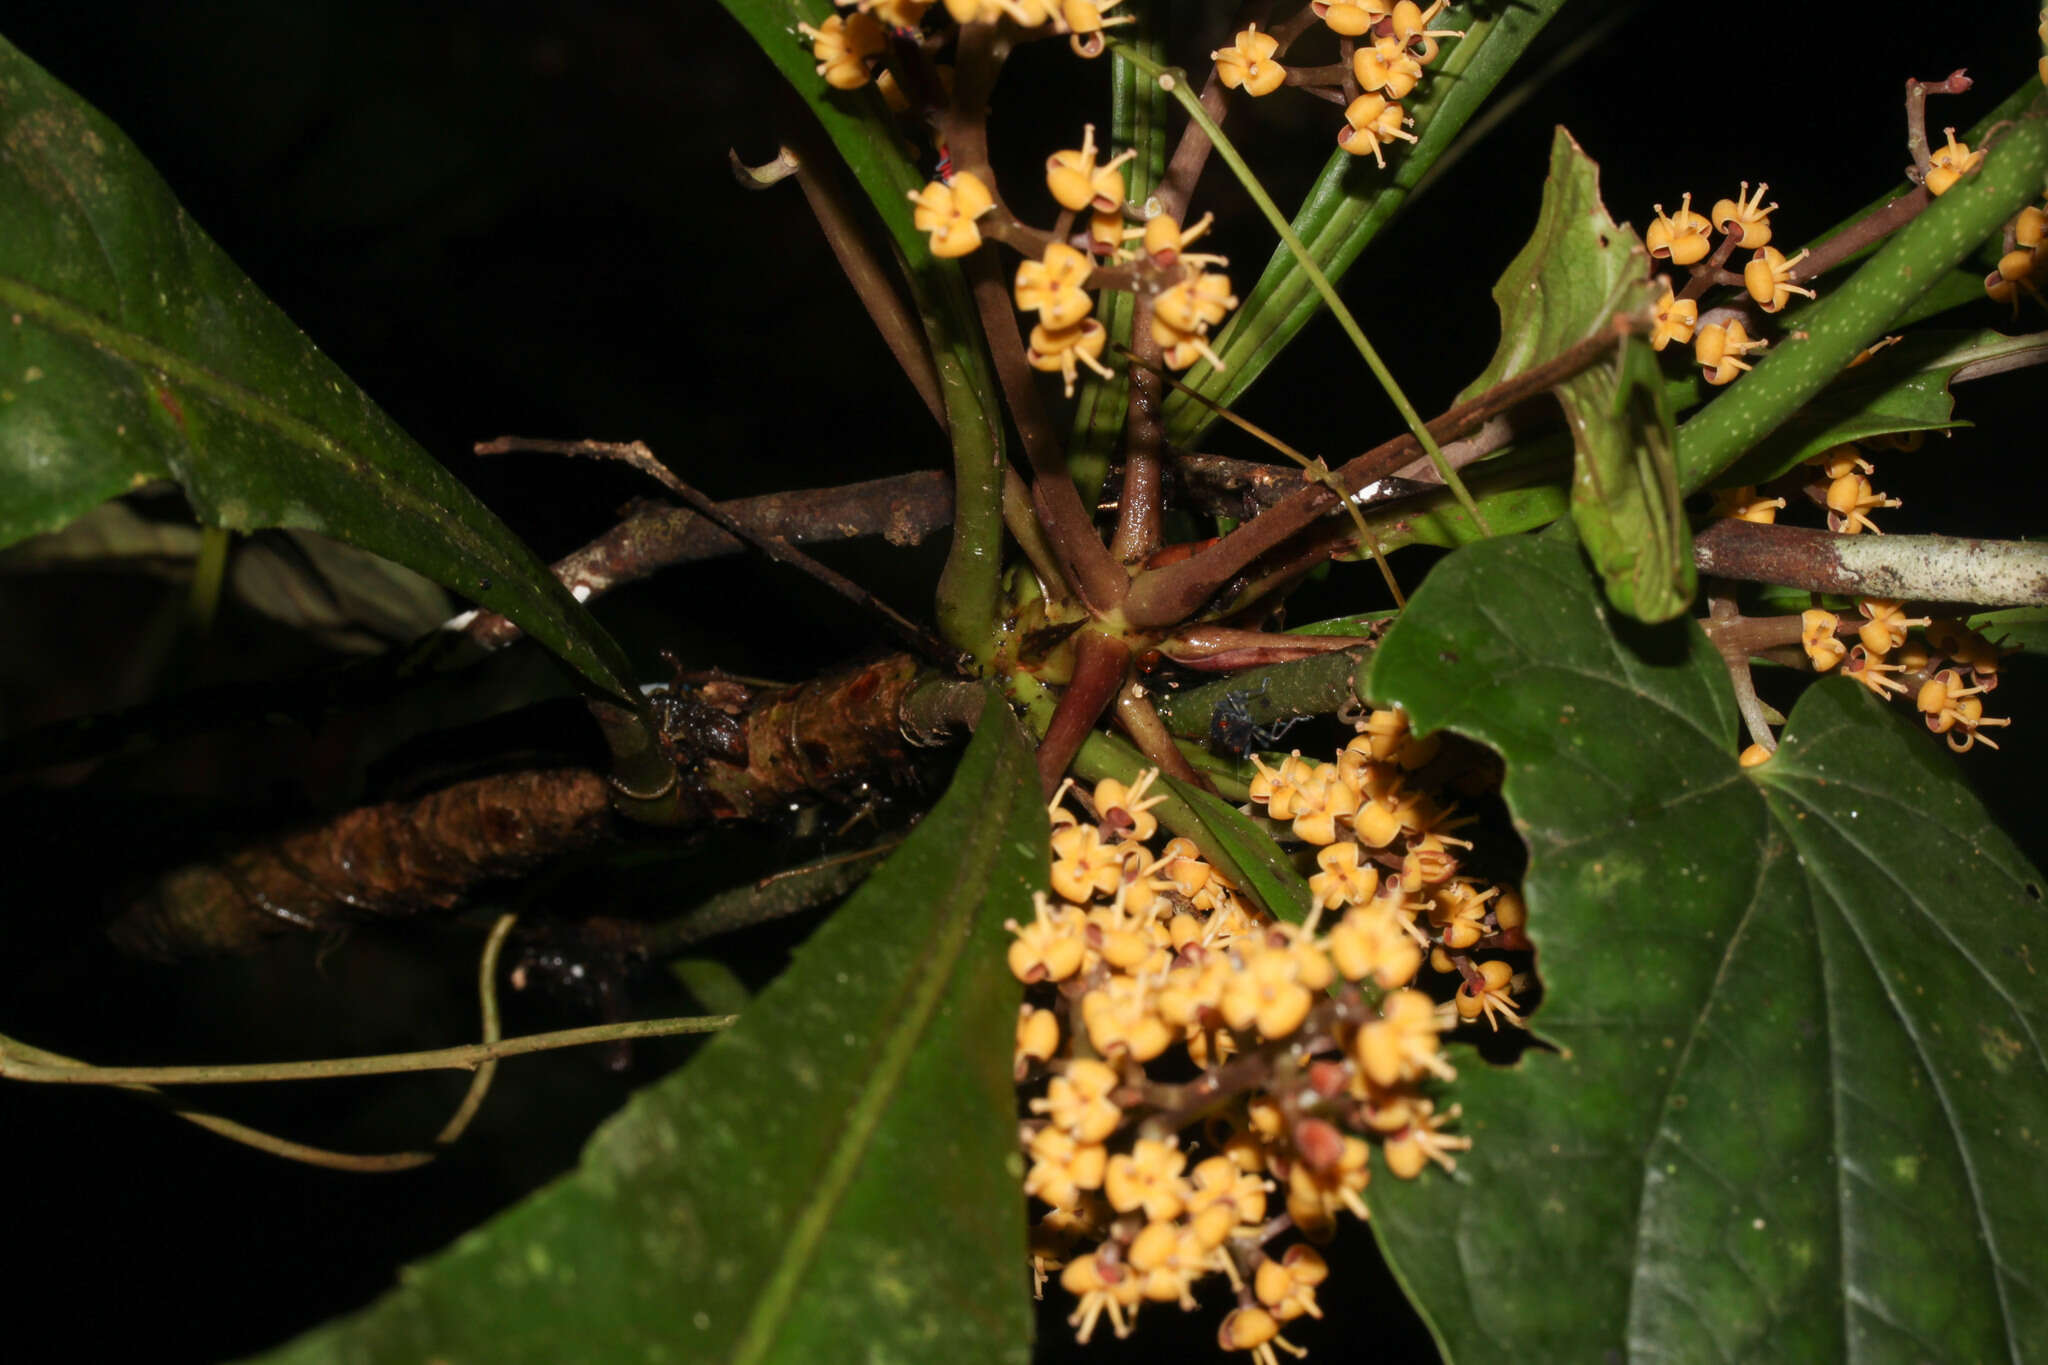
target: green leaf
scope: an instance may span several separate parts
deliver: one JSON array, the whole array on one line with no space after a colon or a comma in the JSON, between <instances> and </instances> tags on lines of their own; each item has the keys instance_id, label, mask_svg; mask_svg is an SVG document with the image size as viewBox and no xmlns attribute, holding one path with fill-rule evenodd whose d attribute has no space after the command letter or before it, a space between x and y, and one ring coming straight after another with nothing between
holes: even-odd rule
<instances>
[{"instance_id":1,"label":"green leaf","mask_svg":"<svg viewBox=\"0 0 2048 1365\"><path fill-rule=\"evenodd\" d=\"M1445 28L1463 28L1468 36L1450 43L1405 106L1414 119L1419 142L1399 149L1386 172L1342 150L1334 152L1291 223L1332 281L1338 280L1407 203L1422 180L1452 146L1523 51L1562 6L1565 0L1524 0L1477 19L1463 6L1447 11L1438 22ZM1189 375L1189 385L1216 404L1231 406L1323 306L1303 267L1283 245L1276 250L1215 346L1227 369L1199 366ZM1168 439L1177 445L1193 446L1216 418L1208 408L1176 390L1165 402Z\"/></svg>"},{"instance_id":2,"label":"green leaf","mask_svg":"<svg viewBox=\"0 0 2048 1365\"><path fill-rule=\"evenodd\" d=\"M1843 442L1890 434L1944 429L1968 424L1954 420L1951 385L1962 371L1965 378L2033 362L2048 349L2048 332L2011 336L1987 329L1976 331L1928 331L1912 334L1838 377L1755 449L1738 461L1715 482L1729 486L1761 484L1789 470L1803 460Z\"/></svg>"},{"instance_id":3,"label":"green leaf","mask_svg":"<svg viewBox=\"0 0 2048 1365\"><path fill-rule=\"evenodd\" d=\"M1666 621L1688 609L1697 587L1691 537L1676 479L1674 425L1654 353L1640 336L1625 340L1618 366L1600 365L1567 381L1556 391L1577 445L1571 505L1574 526L1601 576L1607 597L1618 610L1649 623Z\"/></svg>"},{"instance_id":4,"label":"green leaf","mask_svg":"<svg viewBox=\"0 0 2048 1365\"><path fill-rule=\"evenodd\" d=\"M1031 1320L1010 1058L1021 988L1005 964L1005 918L1030 919L1032 891L1045 883L1048 833L1032 755L1010 710L993 694L947 794L889 861L798 952L792 966L686 1068L640 1094L591 1140L579 1169L405 1274L402 1285L377 1304L265 1358L276 1362L535 1362L650 1360L702 1362L1017 1362L1028 1360Z\"/></svg>"},{"instance_id":5,"label":"green leaf","mask_svg":"<svg viewBox=\"0 0 2048 1365\"><path fill-rule=\"evenodd\" d=\"M1247 890L1262 907L1280 919L1298 923L1305 919L1313 903L1310 888L1272 837L1247 816L1206 791L1163 773L1160 781L1190 809L1200 826L1192 836L1207 858L1218 865L1239 886Z\"/></svg>"},{"instance_id":6,"label":"green leaf","mask_svg":"<svg viewBox=\"0 0 2048 1365\"><path fill-rule=\"evenodd\" d=\"M1600 197L1599 168L1561 126L1556 130L1537 223L1527 243L1508 266L1491 291L1501 314L1501 341L1487 367L1458 395L1460 403L1560 355L1571 347L1608 329L1616 314L1648 316L1655 303L1647 253L1633 229L1615 223Z\"/></svg>"},{"instance_id":7,"label":"green leaf","mask_svg":"<svg viewBox=\"0 0 2048 1365\"><path fill-rule=\"evenodd\" d=\"M2048 651L2048 608L2020 607L1982 613L1968 617L1966 624L1994 643L2029 653Z\"/></svg>"},{"instance_id":8,"label":"green leaf","mask_svg":"<svg viewBox=\"0 0 2048 1365\"><path fill-rule=\"evenodd\" d=\"M1890 328L2026 203L2039 195L2048 169L2048 118L2023 117L2006 127L1976 171L1964 177L1912 221L1890 235L1881 248L1848 279L1799 312L1799 331L1775 343L1756 366L1679 429L1680 486L1688 493L1718 481L1737 458L1758 445L1825 389L1859 352Z\"/></svg>"},{"instance_id":9,"label":"green leaf","mask_svg":"<svg viewBox=\"0 0 2048 1365\"><path fill-rule=\"evenodd\" d=\"M1616 364L1595 366L1556 388L1576 447L1570 505L1574 523L1604 580L1610 600L1622 611L1651 622L1669 619L1689 606L1696 583L1689 534L1676 482L1673 422L1655 357L1644 341L1626 341ZM1647 254L1633 230L1614 221L1600 198L1598 168L1561 127L1556 132L1536 228L1492 290L1501 315L1501 341L1490 364L1461 394L1461 402L1535 367L1612 327L1615 316L1646 316L1655 304Z\"/></svg>"},{"instance_id":10,"label":"green leaf","mask_svg":"<svg viewBox=\"0 0 2048 1365\"><path fill-rule=\"evenodd\" d=\"M1420 729L1448 727L1495 746L1507 759L1506 800L1531 853L1525 892L1546 996L1531 1022L1547 1045L1504 1069L1468 1059L1451 1090L1475 1145L1452 1178L1375 1182L1374 1229L1452 1359L1883 1360L2030 1359L2048 1330L2048 1279L2038 1252L2048 1193L2038 1174L2048 1140L2048 997L2037 974L2048 957L2040 875L1992 824L1940 746L1846 680L1822 680L1799 700L1775 758L1752 770L1735 764L1737 714L1724 668L1695 626L1612 624L1573 548L1544 538L1472 546L1438 567L1375 657L1371 694L1406 706Z\"/></svg>"},{"instance_id":11,"label":"green leaf","mask_svg":"<svg viewBox=\"0 0 2048 1365\"><path fill-rule=\"evenodd\" d=\"M319 532L407 566L511 619L604 690L626 695L630 668L621 651L521 541L384 414L275 307L193 223L131 143L107 120L0 38L0 461L0 546L60 527L95 505L158 477L176 478L203 522L227 528L289 527Z\"/></svg>"}]
</instances>

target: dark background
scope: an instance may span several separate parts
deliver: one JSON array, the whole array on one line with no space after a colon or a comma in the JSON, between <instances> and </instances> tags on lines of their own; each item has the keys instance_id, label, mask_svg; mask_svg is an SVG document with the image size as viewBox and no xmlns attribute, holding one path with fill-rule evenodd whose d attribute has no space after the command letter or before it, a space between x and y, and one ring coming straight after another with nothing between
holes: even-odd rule
<instances>
[{"instance_id":1,"label":"dark background","mask_svg":"<svg viewBox=\"0 0 2048 1365\"><path fill-rule=\"evenodd\" d=\"M16 3L0 31L129 132L205 228L342 367L550 559L596 534L641 487L617 469L524 455L479 461L469 445L499 433L643 440L719 498L939 466L944 447L908 386L896 378L794 190L743 194L724 167L728 147L763 161L803 112L722 11L709 3ZM1617 26L1544 86L1377 244L1344 289L1422 411L1438 411L1490 355L1498 329L1487 289L1532 226L1553 126L1566 124L1601 166L1609 206L1639 225L1689 187L1704 206L1743 179L1770 181L1781 242L1819 232L1893 184L1904 161L1900 83L1969 65L1981 86L1929 115L1966 126L2033 71L2033 9L1999 4L1938 25L1926 5L1861 5L1850 25L1795 6L1762 19L1657 3L1617 8L1581 0L1523 67L1533 73L1618 12ZM67 1357L211 1361L256 1350L376 1295L396 1271L572 1163L583 1136L627 1094L688 1054L681 1043L643 1046L624 1075L577 1055L513 1062L458 1151L420 1174L367 1178L299 1169L229 1145L111 1092L17 1086L0 1090L0 1120L15 1171L7 1226L24 1259L9 1297L64 1325ZM66 791L6 798L15 851L0 945L0 1030L101 1061L233 1060L383 1051L458 1041L472 1033L475 927L355 935L325 955L295 943L250 960L169 968L117 959L98 946L97 915L114 885L196 840L312 812L348 786L384 794L466 765L588 745L571 708L544 708L394 751L378 770L314 781L303 770L361 738L346 728L245 749L184 745ZM868 647L871 627L803 581L750 561L681 570L605 604L602 613L653 678L664 646L702 665L795 678ZM2041 448L2025 372L1974 385L1961 408L1982 427L1884 461L1879 486L1908 500L1885 527L2018 537L2037 527L2030 464ZM12 638L36 641L14 665L15 722L111 705L106 678L169 588L80 578L0 601ZM427 1078L247 1089L205 1097L227 1113L344 1150L412 1147L442 1122L462 1082ZM1309 451L1348 456L1396 427L1333 328L1317 323L1242 406L1246 414ZM1025 167L1107 109L1061 44L1024 51L999 90L994 139ZM1282 94L1241 120L1243 143L1283 204L1295 202L1331 146L1336 109ZM786 830L696 847L631 888L637 899L686 901L794 846ZM1963 761L2017 834L2035 827L2018 782L2040 770L2039 724L2024 684L1998 699L2018 717L2005 752ZM181 665L180 683L289 676L310 662L230 609L219 650ZM1382 1282L1356 1290L1348 1327L1294 1333L1329 1360L1362 1330L1398 1359L1422 1349L1415 1329ZM842 548L827 558L912 612L927 610L938 544L913 552ZM1210 177L1195 204L1218 209L1244 285L1269 247L1235 191ZM530 893L534 906L572 915L610 908L616 884L572 875ZM1152 1310L1130 1349L1206 1339L1220 1313ZM514 999L508 1032L588 1022L584 1005ZM685 1013L696 1003L671 983L638 980L636 1010ZM781 948L772 934L732 949L744 977L772 974ZM1353 1234L1333 1254L1337 1286L1362 1284L1369 1239ZM544 661L507 688L524 696L560 689ZM1963 322L2000 325L1988 304Z\"/></svg>"}]
</instances>

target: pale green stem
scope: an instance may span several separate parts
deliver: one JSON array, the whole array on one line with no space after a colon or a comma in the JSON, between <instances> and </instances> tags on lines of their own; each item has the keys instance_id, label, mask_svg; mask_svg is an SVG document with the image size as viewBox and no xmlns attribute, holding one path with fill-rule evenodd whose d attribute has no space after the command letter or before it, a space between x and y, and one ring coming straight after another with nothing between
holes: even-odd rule
<instances>
[{"instance_id":1,"label":"pale green stem","mask_svg":"<svg viewBox=\"0 0 2048 1365\"><path fill-rule=\"evenodd\" d=\"M297 1062L151 1067L101 1067L64 1059L0 1036L0 1078L29 1082L104 1085L182 1085L314 1080L435 1070L474 1070L500 1058L597 1043L718 1031L736 1022L734 1015L662 1019L596 1025L426 1051Z\"/></svg>"},{"instance_id":2,"label":"pale green stem","mask_svg":"<svg viewBox=\"0 0 2048 1365\"><path fill-rule=\"evenodd\" d=\"M187 610L189 617L200 636L210 634L217 613L232 534L228 529L208 525L202 528L200 546L189 591Z\"/></svg>"},{"instance_id":3,"label":"pale green stem","mask_svg":"<svg viewBox=\"0 0 2048 1365\"><path fill-rule=\"evenodd\" d=\"M1110 43L1116 55L1158 81L1159 87L1173 95L1213 143L1217 151L1294 256L1428 456L1435 470L1482 531L1490 535L1482 513L1417 412L1295 230L1188 84L1185 72L1159 65L1124 44Z\"/></svg>"},{"instance_id":4,"label":"pale green stem","mask_svg":"<svg viewBox=\"0 0 2048 1365\"><path fill-rule=\"evenodd\" d=\"M488 1046L502 1041L502 1023L496 989L497 970L504 944L517 920L517 914L507 913L499 917L486 939L479 966L479 991L483 1044ZM496 1074L497 1062L495 1058L478 1067L458 1109L435 1139L437 1146L447 1147L458 1140L479 1110Z\"/></svg>"}]
</instances>

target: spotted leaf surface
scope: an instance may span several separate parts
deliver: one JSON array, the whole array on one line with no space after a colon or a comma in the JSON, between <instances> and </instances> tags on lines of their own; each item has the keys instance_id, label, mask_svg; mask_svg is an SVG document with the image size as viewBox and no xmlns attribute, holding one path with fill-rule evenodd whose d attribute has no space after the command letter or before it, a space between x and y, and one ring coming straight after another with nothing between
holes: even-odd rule
<instances>
[{"instance_id":1,"label":"spotted leaf surface","mask_svg":"<svg viewBox=\"0 0 2048 1365\"><path fill-rule=\"evenodd\" d=\"M1724 671L1702 634L1683 621L1653 630L1611 619L1576 548L1548 540L1489 543L1462 551L1431 575L1377 655L1368 686L1376 701L1405 704L1421 729L1450 728L1497 747L1507 761L1505 796L1531 855L1526 891L1546 999L1531 1021L1544 1045L1508 1069L1466 1058L1452 1091L1476 1145L1451 1178L1374 1182L1375 1230L1451 1359L2020 1361L2048 1334L2048 1280L2039 1251L2048 1187L2036 1176L2048 1141L2048 932L2041 876L1991 824L1944 749L1845 680L1826 679L1803 694L1773 760L1747 771L1736 766L1737 716Z\"/></svg>"}]
</instances>

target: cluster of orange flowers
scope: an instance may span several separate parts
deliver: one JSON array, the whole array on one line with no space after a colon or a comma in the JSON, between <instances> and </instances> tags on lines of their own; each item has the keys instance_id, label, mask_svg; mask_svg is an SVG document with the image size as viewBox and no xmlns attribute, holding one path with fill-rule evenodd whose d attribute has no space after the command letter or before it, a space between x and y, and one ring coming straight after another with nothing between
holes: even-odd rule
<instances>
[{"instance_id":1,"label":"cluster of orange flowers","mask_svg":"<svg viewBox=\"0 0 2048 1365\"><path fill-rule=\"evenodd\" d=\"M934 0L833 0L836 7L850 12L831 16L820 25L798 24L795 30L810 43L818 74L835 89L854 90L875 82L892 104L901 97L890 72L881 69L890 31L918 32ZM1110 14L1123 0L944 0L943 8L956 23L994 23L1007 19L1023 30L1068 36L1074 52L1084 57L1098 57L1104 50L1104 30L1134 20L1128 16Z\"/></svg>"},{"instance_id":2,"label":"cluster of orange flowers","mask_svg":"<svg viewBox=\"0 0 2048 1365\"><path fill-rule=\"evenodd\" d=\"M1152 777L1098 783L1075 814L1071 782L1052 801L1052 896L1039 896L1031 923L1013 923L1009 967L1030 989L1017 1026L1016 1071L1026 1102L1024 1191L1044 1207L1033 1228L1032 1268L1041 1286L1052 1271L1078 1302L1070 1320L1084 1342L1105 1316L1121 1336L1145 1302L1194 1307L1197 1283L1221 1275L1237 1296L1219 1331L1220 1345L1273 1365L1275 1348L1301 1353L1279 1333L1295 1317L1321 1315L1314 1295L1328 1268L1311 1244L1268 1251L1289 1230L1325 1242L1344 1212L1364 1218L1373 1147L1392 1176L1415 1179L1431 1160L1449 1169L1470 1140L1442 1131L1460 1111L1438 1109L1426 1086L1454 1076L1439 1036L1465 1022L1521 1023L1514 996L1527 986L1504 961L1473 962L1475 949L1526 947L1520 896L1460 874L1456 811L1415 785L1439 743L1414 739L1401 712L1377 711L1333 763L1289 757L1254 780L1252 798L1282 833L1318 848L1312 911L1301 924L1276 921L1183 837L1157 848ZM1414 984L1426 965L1458 978L1456 993L1442 1005Z\"/></svg>"},{"instance_id":3,"label":"cluster of orange flowers","mask_svg":"<svg viewBox=\"0 0 2048 1365\"><path fill-rule=\"evenodd\" d=\"M1439 30L1428 27L1447 6L1449 0L1434 0L1426 8L1412 0L1358 0L1348 3L1314 0L1311 9L1346 45L1349 69L1339 75L1356 92L1346 106L1337 144L1352 155L1372 155L1379 166L1385 167L1384 147L1394 140L1416 141L1407 128L1411 121L1400 102L1419 85L1425 68L1437 59L1440 38L1465 36L1458 30ZM1226 86L1260 98L1288 84L1288 70L1277 58L1279 42L1272 34L1260 32L1255 24L1237 33L1231 45L1211 53L1219 77Z\"/></svg>"},{"instance_id":4,"label":"cluster of orange flowers","mask_svg":"<svg viewBox=\"0 0 2048 1365\"><path fill-rule=\"evenodd\" d=\"M1801 614L1801 645L1816 671L1827 672L1837 667L1882 699L1910 695L1930 732L1941 735L1952 750L1961 754L1981 743L1994 749L2000 747L1981 730L2012 724L2010 719L1985 715L1983 697L1998 687L2000 660L2007 652L1957 620L1906 617L1902 601L1859 597L1857 605L1863 624L1844 625L1838 614L1815 607ZM1744 764L1760 763L1768 754L1755 745L1743 755ZM1857 644L1845 646L1842 636L1854 632Z\"/></svg>"}]
</instances>

